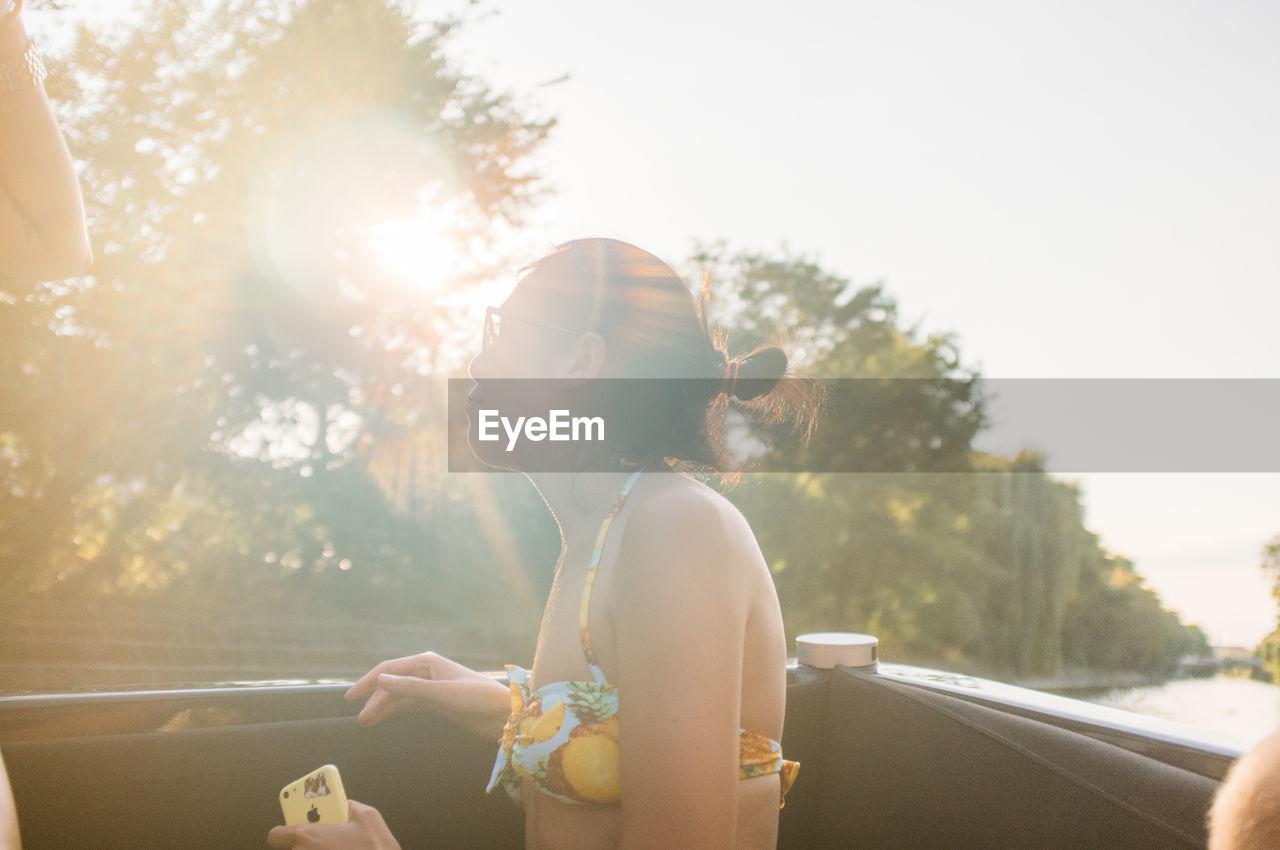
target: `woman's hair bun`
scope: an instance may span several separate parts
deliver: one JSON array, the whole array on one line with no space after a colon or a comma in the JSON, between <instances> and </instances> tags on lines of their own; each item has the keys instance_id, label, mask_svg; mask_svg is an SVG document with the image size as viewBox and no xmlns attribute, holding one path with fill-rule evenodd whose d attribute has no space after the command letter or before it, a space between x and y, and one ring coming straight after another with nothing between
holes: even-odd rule
<instances>
[{"instance_id":1,"label":"woman's hair bun","mask_svg":"<svg viewBox=\"0 0 1280 850\"><path fill-rule=\"evenodd\" d=\"M737 379L731 395L742 401L749 401L768 394L785 375L788 363L788 358L784 350L776 346L768 346L759 349L740 359L737 374Z\"/></svg>"},{"instance_id":2,"label":"woman's hair bun","mask_svg":"<svg viewBox=\"0 0 1280 850\"><path fill-rule=\"evenodd\" d=\"M607 452L647 463L664 463L679 471L718 473L726 484L733 481L745 462L728 446L726 415L731 407L749 422L755 434L771 435L790 424L790 433L807 442L815 426L824 395L816 379L788 372L789 358L783 346L768 344L731 359L726 330L708 325L711 275L704 274L700 300L672 268L654 255L616 239L576 239L525 268L519 286L530 302L536 301L543 317L561 327L592 328L605 339L614 377L658 380L588 382L581 391L610 422L612 430Z\"/></svg>"}]
</instances>

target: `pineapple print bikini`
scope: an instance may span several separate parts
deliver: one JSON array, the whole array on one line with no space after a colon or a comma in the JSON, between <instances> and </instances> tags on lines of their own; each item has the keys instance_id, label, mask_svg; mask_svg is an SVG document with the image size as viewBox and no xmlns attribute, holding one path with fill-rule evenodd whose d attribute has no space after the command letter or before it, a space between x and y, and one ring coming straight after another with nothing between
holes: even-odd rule
<instances>
[{"instance_id":1,"label":"pineapple print bikini","mask_svg":"<svg viewBox=\"0 0 1280 850\"><path fill-rule=\"evenodd\" d=\"M588 618L590 596L608 529L642 470L637 469L628 479L600 527L591 558L580 607L580 632L584 655L594 680L553 682L531 690L528 671L516 665L506 665L513 704L487 791L501 785L518 803L520 781L528 778L540 791L566 803L619 803L618 694L599 666L590 641ZM783 796L793 783L800 764L782 759L780 743L764 736L741 729L739 775L743 779L779 772Z\"/></svg>"}]
</instances>

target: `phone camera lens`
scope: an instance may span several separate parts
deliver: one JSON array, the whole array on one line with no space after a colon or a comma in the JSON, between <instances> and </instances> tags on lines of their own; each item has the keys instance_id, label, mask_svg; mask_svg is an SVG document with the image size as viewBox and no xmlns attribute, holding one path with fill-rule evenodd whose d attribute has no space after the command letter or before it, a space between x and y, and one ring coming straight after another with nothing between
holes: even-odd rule
<instances>
[{"instance_id":1,"label":"phone camera lens","mask_svg":"<svg viewBox=\"0 0 1280 850\"><path fill-rule=\"evenodd\" d=\"M283 793L283 797L287 799L289 797L289 793L290 792L286 791Z\"/></svg>"}]
</instances>

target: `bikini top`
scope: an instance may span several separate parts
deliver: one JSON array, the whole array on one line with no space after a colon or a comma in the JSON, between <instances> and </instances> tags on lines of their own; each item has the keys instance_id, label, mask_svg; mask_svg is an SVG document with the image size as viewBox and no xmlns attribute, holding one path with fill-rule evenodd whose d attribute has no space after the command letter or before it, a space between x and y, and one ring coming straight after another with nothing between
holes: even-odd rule
<instances>
[{"instance_id":1,"label":"bikini top","mask_svg":"<svg viewBox=\"0 0 1280 850\"><path fill-rule=\"evenodd\" d=\"M588 626L590 596L608 529L642 470L637 469L628 479L600 527L590 561L580 605L580 633L583 652L593 680L551 682L532 690L527 669L514 665L506 665L513 708L506 724L487 792L500 785L518 802L521 781L528 780L541 792L565 802L605 804L620 802L618 731L618 697L615 685L608 683L592 648ZM784 796L794 781L800 764L782 759L780 743L765 736L740 729L739 775L742 779L779 772Z\"/></svg>"}]
</instances>

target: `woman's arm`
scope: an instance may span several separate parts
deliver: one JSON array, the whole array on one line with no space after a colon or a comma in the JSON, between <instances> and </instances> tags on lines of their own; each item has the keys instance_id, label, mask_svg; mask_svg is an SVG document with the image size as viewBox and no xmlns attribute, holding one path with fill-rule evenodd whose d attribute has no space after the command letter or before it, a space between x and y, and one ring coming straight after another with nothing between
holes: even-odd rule
<instances>
[{"instance_id":1,"label":"woman's arm","mask_svg":"<svg viewBox=\"0 0 1280 850\"><path fill-rule=\"evenodd\" d=\"M86 232L82 200L72 161L34 66L28 38L19 13L0 20L0 211L0 275L49 280L73 276L85 272L93 260Z\"/></svg>"},{"instance_id":2,"label":"woman's arm","mask_svg":"<svg viewBox=\"0 0 1280 850\"><path fill-rule=\"evenodd\" d=\"M348 701L368 698L356 720L362 725L373 726L394 713L404 711L433 710L449 718L481 738L495 742L500 738L511 707L510 689L495 680L432 652L382 662L354 683L345 695Z\"/></svg>"},{"instance_id":3,"label":"woman's arm","mask_svg":"<svg viewBox=\"0 0 1280 850\"><path fill-rule=\"evenodd\" d=\"M622 827L620 847L733 848L737 821L738 772L742 669L750 583L743 578L735 542L738 518L712 494L679 489L638 505L627 525L617 567L614 620L616 633Z\"/></svg>"}]
</instances>

